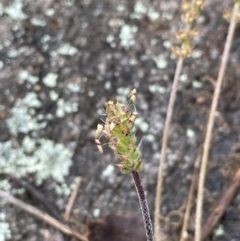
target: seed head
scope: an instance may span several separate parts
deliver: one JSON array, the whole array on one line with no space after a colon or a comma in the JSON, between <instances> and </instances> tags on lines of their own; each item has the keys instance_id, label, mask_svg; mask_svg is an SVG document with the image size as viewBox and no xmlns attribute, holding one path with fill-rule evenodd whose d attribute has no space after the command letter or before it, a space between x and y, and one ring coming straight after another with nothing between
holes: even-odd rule
<instances>
[{"instance_id":1,"label":"seed head","mask_svg":"<svg viewBox=\"0 0 240 241\"><path fill-rule=\"evenodd\" d=\"M106 108L106 119L104 125L98 125L95 136L95 141L97 145L100 152L103 152L99 138L100 138L102 134L105 136L108 141L108 144L111 149L121 160L120 164L116 164L120 169L124 173L128 173L132 171L141 171L143 168L143 163L141 160L141 153L138 146L136 144L136 140L135 133L132 132L133 127L138 114L135 109L134 104L136 101L136 96L137 92L136 89L133 89L128 96L129 100L127 104L125 104L118 102L108 101ZM134 111L130 111L131 107L135 110ZM133 103L130 105L131 101Z\"/></svg>"}]
</instances>

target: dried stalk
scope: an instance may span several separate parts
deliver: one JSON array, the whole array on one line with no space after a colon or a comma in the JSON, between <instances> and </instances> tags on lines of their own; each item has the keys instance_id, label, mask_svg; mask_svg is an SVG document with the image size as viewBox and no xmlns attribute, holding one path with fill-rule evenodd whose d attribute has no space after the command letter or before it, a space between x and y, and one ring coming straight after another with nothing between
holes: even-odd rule
<instances>
[{"instance_id":1,"label":"dried stalk","mask_svg":"<svg viewBox=\"0 0 240 241\"><path fill-rule=\"evenodd\" d=\"M197 17L201 12L203 8L204 0L195 0L189 1L183 0L181 4L182 11L183 11L182 15L182 19L185 25L185 29L180 29L176 34L176 36L179 41L181 46L180 48L176 46L172 48L173 53L178 57L178 61L176 71L175 69L175 74L171 93L167 111L167 115L165 123L162 145L161 150L161 156L159 162L160 162L158 176L156 195L155 202L155 219L154 221L156 241L161 241L160 229L160 225L159 221L161 204L161 197L163 178L163 170L166 157L166 152L168 141L168 136L174 105L179 77L182 70L184 59L191 56L193 48L193 37L199 35L199 31L192 27L193 23L197 18Z\"/></svg>"},{"instance_id":2,"label":"dried stalk","mask_svg":"<svg viewBox=\"0 0 240 241\"><path fill-rule=\"evenodd\" d=\"M161 198L162 194L163 174L163 170L166 157L166 152L168 141L168 135L173 112L176 95L177 88L180 74L181 74L184 59L181 56L178 61L176 69L171 93L168 107L167 112L167 116L166 118L164 131L161 150L160 165L158 175L158 179L156 192L155 205L154 225L155 231L155 235L156 241L160 241L161 240L160 233L160 225L159 220L160 214Z\"/></svg>"},{"instance_id":3,"label":"dried stalk","mask_svg":"<svg viewBox=\"0 0 240 241\"><path fill-rule=\"evenodd\" d=\"M198 150L197 158L196 158L194 166L194 170L192 175L191 184L188 197L186 208L183 221L183 225L182 228L180 241L185 241L187 238L187 231L189 220L191 208L192 203L194 195L194 191L196 190L198 178L198 173L201 159L202 155L202 145L201 145Z\"/></svg>"},{"instance_id":4,"label":"dried stalk","mask_svg":"<svg viewBox=\"0 0 240 241\"><path fill-rule=\"evenodd\" d=\"M54 227L62 232L66 234L74 237L82 241L88 241L88 239L72 229L58 221L52 217L45 213L30 205L25 203L20 200L1 190L0 191L0 197L4 199L8 202L25 211L42 220Z\"/></svg>"},{"instance_id":5,"label":"dried stalk","mask_svg":"<svg viewBox=\"0 0 240 241\"><path fill-rule=\"evenodd\" d=\"M201 241L201 230L202 212L203 198L205 178L208 159L211 140L215 114L217 107L224 75L227 63L232 42L236 24L236 18L239 10L239 6L240 2L238 0L234 5L234 7L232 11L232 15L231 20L225 45L222 59L218 76L215 89L213 98L207 126L207 130L204 145L203 154L200 172L199 181L197 201L196 215L195 232L195 241Z\"/></svg>"},{"instance_id":6,"label":"dried stalk","mask_svg":"<svg viewBox=\"0 0 240 241\"><path fill-rule=\"evenodd\" d=\"M64 220L61 215L57 210L54 204L49 201L43 194L34 187L29 184L29 183L22 179L18 178L15 176L14 175L5 173L6 176L20 185L28 191L38 202L40 204L44 206L50 215L62 223L64 223Z\"/></svg>"},{"instance_id":7,"label":"dried stalk","mask_svg":"<svg viewBox=\"0 0 240 241\"><path fill-rule=\"evenodd\" d=\"M228 188L223 194L218 204L215 208L211 215L210 215L206 221L204 227L203 225L202 237L201 239L202 241L206 239L212 232L214 228L215 228L223 214L226 210L233 198L237 191L240 187L240 168L239 168L234 177L231 183Z\"/></svg>"}]
</instances>

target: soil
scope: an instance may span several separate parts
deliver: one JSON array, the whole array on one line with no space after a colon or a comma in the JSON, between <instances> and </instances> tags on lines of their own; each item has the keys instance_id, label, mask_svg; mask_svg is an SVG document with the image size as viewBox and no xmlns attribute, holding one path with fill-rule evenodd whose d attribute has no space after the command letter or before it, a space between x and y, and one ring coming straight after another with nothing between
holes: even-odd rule
<instances>
[{"instance_id":1,"label":"soil","mask_svg":"<svg viewBox=\"0 0 240 241\"><path fill-rule=\"evenodd\" d=\"M145 188L151 214L153 218L156 185L161 143L167 106L177 60L172 58L171 50L166 47L169 42L176 44L175 32L182 27L180 7L178 1L143 1L147 8L161 9L161 17L154 22L145 14L139 19L130 17L134 11L135 1L120 0L85 0L37 1L23 0L22 10L26 16L25 20L13 19L5 12L0 17L1 41L0 58L3 64L0 73L0 100L1 106L0 141L4 142L13 138L7 128L4 120L11 115L11 109L18 98L22 98L29 92L35 91L44 105L38 110L38 114L56 113L56 103L49 98L49 91L53 89L67 101L78 102L78 112L69 113L62 118L57 117L47 123L47 127L40 131L38 138L47 138L59 143L63 143L74 151L73 162L65 182L69 185L77 175L83 179L73 210L70 226L76 228L83 234L86 230L86 222L111 213L141 212L131 176L122 174L114 165L119 161L105 144L104 154L100 154L94 142L95 129L100 121L99 109L110 99L122 98L128 90L136 88L138 93L136 107L141 119L135 132L139 140L145 135L141 146L142 158L145 164L144 171L140 174ZM167 216L170 212L180 209L187 198L193 167L198 149L202 142L204 129L211 103L214 84L211 80L216 79L229 24L222 17L223 11L232 9L229 3L215 0L206 2L204 10L196 23L201 33L196 42L195 49L200 51L200 57L190 58L185 61L182 75L179 84L169 140L163 195L162 215ZM234 149L240 141L240 78L239 62L240 58L240 30L238 26L234 39L216 116L206 184L204 219L208 216L226 188L234 174L236 157L240 154ZM74 240L62 235L49 226L26 213L6 203L4 208L14 241L23 240L27 241L46 240L52 235L58 240ZM239 191L222 218L218 229L223 228L223 234L214 233L208 240L229 241L240 240L240 195ZM55 204L60 213L64 213L68 198L54 194L51 188L51 180L46 181L40 186L36 186L30 177L24 178L39 190L47 199ZM128 48L124 47L119 36L123 24L138 27L134 35L135 43ZM19 79L19 71L26 69L33 75L39 77L38 84L30 85ZM66 43L76 47L77 53L70 55L59 54L55 56L50 53ZM52 88L47 87L42 80L49 72L58 73L58 85ZM42 206L26 193L21 196L15 195L25 202L44 210ZM66 92L66 87L71 81L80 85L80 91L72 93ZM160 55L166 59L167 67L159 68L153 58ZM166 232L169 240L176 240L180 230ZM9 56L9 50L19 50L19 54L14 57ZM14 1L1 0L2 5L6 7L11 5ZM46 35L51 36L45 45L41 39ZM190 227L194 226L194 213L192 213ZM33 23L33 17L46 23ZM113 171L106 175L106 168L110 170L114 167ZM71 121L77 128L69 127ZM21 142L23 135L16 137ZM110 34L115 39L110 42Z\"/></svg>"}]
</instances>

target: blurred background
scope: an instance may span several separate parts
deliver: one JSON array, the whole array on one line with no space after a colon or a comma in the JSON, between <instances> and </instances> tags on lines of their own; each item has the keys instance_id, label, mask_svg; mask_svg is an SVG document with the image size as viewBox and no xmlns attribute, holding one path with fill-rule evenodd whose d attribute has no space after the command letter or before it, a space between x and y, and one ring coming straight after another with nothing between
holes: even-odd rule
<instances>
[{"instance_id":1,"label":"blurred background","mask_svg":"<svg viewBox=\"0 0 240 241\"><path fill-rule=\"evenodd\" d=\"M43 206L20 185L13 181L7 174L12 174L33 186L55 205L59 213L64 213L70 194L74 188L75 178L79 176L83 179L74 205L70 223L81 232L85 233L85 225L90 220L114 212L134 211L141 214L134 185L130 175L124 175L113 165L117 163L117 158L104 146L104 154L100 154L94 142L95 131L106 103L110 99L125 102L130 91L135 87L138 93L136 106L139 116L136 122L136 132L139 140L145 137L141 146L145 168L141 175L153 218L155 192L160 148L167 106L176 64L176 60L171 51L172 46L178 44L174 34L182 27L180 2L176 0L165 1L89 0L40 0L34 2L30 0L1 0L0 5L0 175L0 189L8 192L26 202L46 211ZM214 85L229 24L222 17L223 11L231 9L231 3L214 0L205 2L205 8L195 24L200 30L200 35L195 42L195 49L191 58L186 60L180 77L174 114L169 138L163 195L162 215L166 216L172 211L180 209L187 197L193 168L198 148L201 144L206 121L211 102ZM239 67L240 49L240 32L238 26L233 44L216 119L209 170L206 182L206 201L205 214L208 215L237 168L240 116L240 71ZM47 233L54 229L0 199L0 224L4 227L0 233L1 240L47 240ZM240 195L238 194L233 203L228 209L218 229L224 231L213 234L211 240L240 240ZM168 236L174 236L178 231L173 232ZM103 145L107 141L102 139Z\"/></svg>"}]
</instances>

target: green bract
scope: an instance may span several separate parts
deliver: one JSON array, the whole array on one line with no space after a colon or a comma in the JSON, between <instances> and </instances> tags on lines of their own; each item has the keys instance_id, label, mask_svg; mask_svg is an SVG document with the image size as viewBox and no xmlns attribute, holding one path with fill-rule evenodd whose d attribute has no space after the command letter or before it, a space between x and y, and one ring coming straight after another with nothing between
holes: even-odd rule
<instances>
[{"instance_id":1,"label":"green bract","mask_svg":"<svg viewBox=\"0 0 240 241\"><path fill-rule=\"evenodd\" d=\"M119 102L114 103L113 101L108 101L106 109L106 118L104 126L99 124L97 128L95 137L95 141L98 146L100 152L102 153L103 151L99 138L103 135L108 139L109 146L113 151L121 160L120 164L116 164L120 169L124 173L128 173L134 171L140 172L143 168L143 163L140 158L141 158L141 153L139 149L136 145L136 138L135 133L131 132L134 126L135 121L138 113L130 110L129 102L135 103L136 99L136 91L134 88L129 95L130 100L126 105Z\"/></svg>"}]
</instances>

